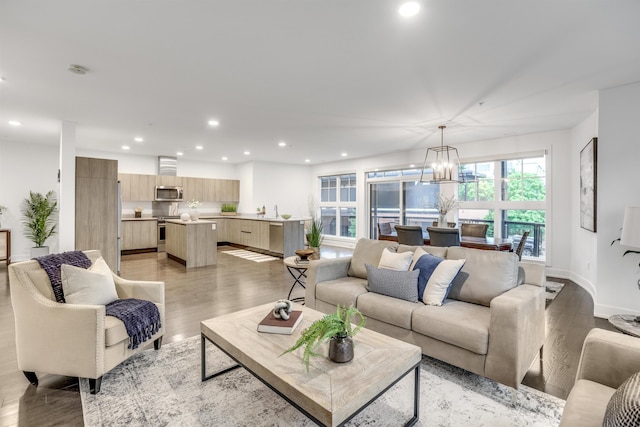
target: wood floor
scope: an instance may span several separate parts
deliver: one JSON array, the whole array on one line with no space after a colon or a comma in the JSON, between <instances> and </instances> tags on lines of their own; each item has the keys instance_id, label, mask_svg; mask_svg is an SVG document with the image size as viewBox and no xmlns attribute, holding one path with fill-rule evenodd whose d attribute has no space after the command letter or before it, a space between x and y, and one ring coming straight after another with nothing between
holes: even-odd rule
<instances>
[{"instance_id":1,"label":"wood floor","mask_svg":"<svg viewBox=\"0 0 640 427\"><path fill-rule=\"evenodd\" d=\"M219 255L217 266L199 268L186 270L182 265L167 259L164 253L126 255L122 259L122 276L129 279L166 281L166 329L163 345L199 334L199 322L204 319L273 301L287 296L293 280L281 261L257 263L228 255ZM14 320L11 306L7 267L0 263L0 426L83 426L82 411L77 379L53 375L39 374L40 384L37 388L30 385L17 368L14 339ZM586 291L570 281L553 279L567 284L547 310L547 338L544 348L544 361L534 363L524 380L524 384L564 399L572 387L583 340L589 330L594 327L612 329L604 319L593 318L593 303ZM350 255L350 250L338 248L322 247L322 257L336 257ZM303 295L303 290L297 286L292 297Z\"/></svg>"}]
</instances>

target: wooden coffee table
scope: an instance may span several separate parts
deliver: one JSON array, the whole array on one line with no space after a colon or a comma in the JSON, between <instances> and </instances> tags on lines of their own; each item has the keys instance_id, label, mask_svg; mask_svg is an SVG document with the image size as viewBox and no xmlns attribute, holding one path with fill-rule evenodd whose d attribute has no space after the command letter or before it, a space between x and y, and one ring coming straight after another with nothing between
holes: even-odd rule
<instances>
[{"instance_id":1,"label":"wooden coffee table","mask_svg":"<svg viewBox=\"0 0 640 427\"><path fill-rule=\"evenodd\" d=\"M292 335L257 333L257 325L272 308L273 303L206 320L201 322L201 366L202 382L241 366L281 396L318 425L333 426L342 425L360 412L408 374L414 372L414 401L413 416L405 425L412 426L419 420L419 394L421 349L416 346L363 328L354 338L354 358L351 362L340 364L332 362L326 357L312 357L308 374L301 360L302 349L280 356L287 349L293 345L305 328L324 314L296 304L295 309L304 311L304 319ZM206 341L212 342L238 364L212 374L206 374ZM318 351L322 354L327 354L328 345L324 344Z\"/></svg>"}]
</instances>

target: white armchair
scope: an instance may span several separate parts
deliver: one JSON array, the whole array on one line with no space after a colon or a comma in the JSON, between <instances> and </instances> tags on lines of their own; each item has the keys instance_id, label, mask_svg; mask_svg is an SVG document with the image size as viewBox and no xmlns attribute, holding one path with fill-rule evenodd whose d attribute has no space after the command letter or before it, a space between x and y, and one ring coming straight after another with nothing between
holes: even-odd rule
<instances>
[{"instance_id":1,"label":"white armchair","mask_svg":"<svg viewBox=\"0 0 640 427\"><path fill-rule=\"evenodd\" d=\"M90 383L91 393L99 393L102 376L127 358L147 347L141 346L134 350L128 348L129 339L123 322L116 318L105 314L105 306L57 303L48 277L37 261L30 260L9 265L9 277L16 329L16 346L18 366L33 385L38 386L37 372L88 378ZM156 351L161 346L165 320L164 282L132 281L121 278L112 273L119 298L137 298L151 301L159 307L162 326L152 337ZM98 250L84 251L93 263L101 255Z\"/></svg>"}]
</instances>

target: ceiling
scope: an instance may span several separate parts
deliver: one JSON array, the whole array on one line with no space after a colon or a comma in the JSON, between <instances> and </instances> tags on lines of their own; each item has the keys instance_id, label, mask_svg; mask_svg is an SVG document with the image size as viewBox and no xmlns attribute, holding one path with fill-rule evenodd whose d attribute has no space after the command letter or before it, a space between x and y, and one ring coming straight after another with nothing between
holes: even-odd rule
<instances>
[{"instance_id":1,"label":"ceiling","mask_svg":"<svg viewBox=\"0 0 640 427\"><path fill-rule=\"evenodd\" d=\"M640 3L636 0L423 0L420 13L409 20L398 15L399 0L94 0L1 0L0 5L0 107L0 141L58 144L61 121L76 122L76 145L83 149L122 153L125 144L133 155L173 155L182 150L185 159L237 163L253 160L298 164L327 162L360 157L437 145L440 139L437 125L446 124L445 143L450 144L574 127L597 108L598 90L640 81ZM85 76L68 72L69 64L78 64L90 70ZM211 118L219 121L217 128L206 125ZM8 120L19 120L23 126L9 126Z\"/></svg>"}]
</instances>

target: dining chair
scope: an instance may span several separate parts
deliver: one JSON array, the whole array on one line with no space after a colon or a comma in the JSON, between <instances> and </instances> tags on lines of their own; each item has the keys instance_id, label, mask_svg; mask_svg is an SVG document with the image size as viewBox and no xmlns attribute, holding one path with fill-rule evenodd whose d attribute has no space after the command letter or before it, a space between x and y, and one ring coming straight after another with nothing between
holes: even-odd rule
<instances>
[{"instance_id":1,"label":"dining chair","mask_svg":"<svg viewBox=\"0 0 640 427\"><path fill-rule=\"evenodd\" d=\"M377 225L378 229L378 235L389 235L393 233L393 231L391 223L387 222L388 223L381 223L379 221Z\"/></svg>"},{"instance_id":2,"label":"dining chair","mask_svg":"<svg viewBox=\"0 0 640 427\"><path fill-rule=\"evenodd\" d=\"M431 227L427 227L430 239L430 245L433 246L447 247L452 246L460 246L460 230L456 228L447 228Z\"/></svg>"},{"instance_id":3,"label":"dining chair","mask_svg":"<svg viewBox=\"0 0 640 427\"><path fill-rule=\"evenodd\" d=\"M474 223L462 223L460 228L461 236L476 237L480 237L482 238L486 237L487 232L488 228L488 224Z\"/></svg>"},{"instance_id":4,"label":"dining chair","mask_svg":"<svg viewBox=\"0 0 640 427\"><path fill-rule=\"evenodd\" d=\"M455 222L447 222L447 226L450 228L455 228L457 225L457 223ZM433 221L432 223L433 227L438 227L438 221Z\"/></svg>"},{"instance_id":5,"label":"dining chair","mask_svg":"<svg viewBox=\"0 0 640 427\"><path fill-rule=\"evenodd\" d=\"M420 226L414 226L396 225L395 228L397 233L398 239L398 243L401 244L416 246L420 246L424 245L424 241L422 229Z\"/></svg>"},{"instance_id":6,"label":"dining chair","mask_svg":"<svg viewBox=\"0 0 640 427\"><path fill-rule=\"evenodd\" d=\"M519 260L521 260L524 247L529 234L530 234L530 231L525 231L522 236L517 247L516 251L515 251L519 258Z\"/></svg>"}]
</instances>

